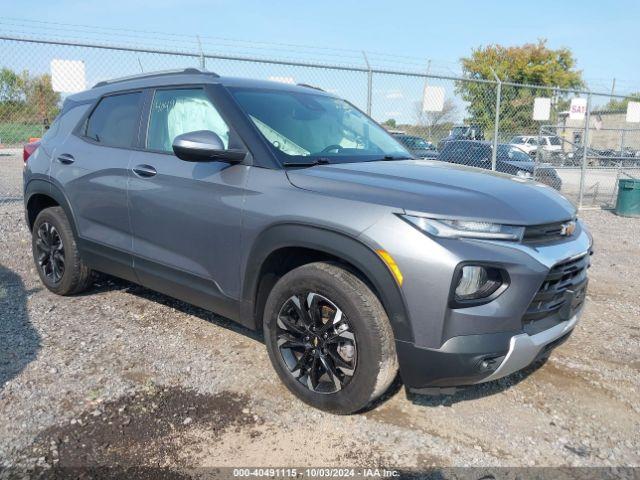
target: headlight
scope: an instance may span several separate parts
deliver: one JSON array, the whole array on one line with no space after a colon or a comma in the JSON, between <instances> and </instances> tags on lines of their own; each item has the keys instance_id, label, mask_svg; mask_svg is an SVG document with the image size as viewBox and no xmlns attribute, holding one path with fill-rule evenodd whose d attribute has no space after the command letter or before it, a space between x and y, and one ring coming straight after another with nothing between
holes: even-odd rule
<instances>
[{"instance_id":1,"label":"headlight","mask_svg":"<svg viewBox=\"0 0 640 480\"><path fill-rule=\"evenodd\" d=\"M532 176L530 172L522 170L518 170L516 175L519 177L524 178L531 178Z\"/></svg>"},{"instance_id":2,"label":"headlight","mask_svg":"<svg viewBox=\"0 0 640 480\"><path fill-rule=\"evenodd\" d=\"M502 271L496 268L474 265L465 265L458 269L456 279L455 277L454 304L462 304L472 302L477 305L476 300L487 299L497 292L503 284L506 284Z\"/></svg>"},{"instance_id":3,"label":"headlight","mask_svg":"<svg viewBox=\"0 0 640 480\"><path fill-rule=\"evenodd\" d=\"M470 238L521 241L524 231L524 227L498 224L494 223L478 221L449 220L445 219L433 219L408 215L401 215L401 218L407 221L420 230L431 235L444 238Z\"/></svg>"}]
</instances>

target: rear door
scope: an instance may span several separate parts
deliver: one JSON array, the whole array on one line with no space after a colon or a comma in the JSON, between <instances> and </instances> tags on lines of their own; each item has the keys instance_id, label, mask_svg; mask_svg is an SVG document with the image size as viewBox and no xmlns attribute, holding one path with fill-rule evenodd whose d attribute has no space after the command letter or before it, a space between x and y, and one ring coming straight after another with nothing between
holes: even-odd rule
<instances>
[{"instance_id":1,"label":"rear door","mask_svg":"<svg viewBox=\"0 0 640 480\"><path fill-rule=\"evenodd\" d=\"M131 256L132 234L128 213L127 188L131 150L138 140L139 128L143 94L141 90L107 95L99 100L76 130L74 135L69 135L65 141L55 149L51 173L68 197L76 223L81 248L94 268L129 279L134 279Z\"/></svg>"},{"instance_id":2,"label":"rear door","mask_svg":"<svg viewBox=\"0 0 640 480\"><path fill-rule=\"evenodd\" d=\"M139 279L143 285L229 316L235 299L239 297L239 261L242 208L249 166L241 164L231 165L220 161L204 162L189 162L178 159L172 152L173 139L179 134L206 129L215 132L223 141L225 147L244 148L218 108L214 92L199 86L160 88L148 92L145 109L146 128L142 135L141 149L133 153L130 166L129 202L133 231L134 268Z\"/></svg>"}]
</instances>

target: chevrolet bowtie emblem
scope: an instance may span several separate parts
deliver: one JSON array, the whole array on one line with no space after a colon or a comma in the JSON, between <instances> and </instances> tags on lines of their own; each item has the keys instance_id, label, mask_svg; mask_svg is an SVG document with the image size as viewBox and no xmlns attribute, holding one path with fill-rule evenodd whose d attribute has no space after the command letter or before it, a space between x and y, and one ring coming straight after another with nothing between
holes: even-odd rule
<instances>
[{"instance_id":1,"label":"chevrolet bowtie emblem","mask_svg":"<svg viewBox=\"0 0 640 480\"><path fill-rule=\"evenodd\" d=\"M575 231L576 227L576 223L575 221L572 221L562 224L561 228L560 235L565 236L571 236Z\"/></svg>"}]
</instances>

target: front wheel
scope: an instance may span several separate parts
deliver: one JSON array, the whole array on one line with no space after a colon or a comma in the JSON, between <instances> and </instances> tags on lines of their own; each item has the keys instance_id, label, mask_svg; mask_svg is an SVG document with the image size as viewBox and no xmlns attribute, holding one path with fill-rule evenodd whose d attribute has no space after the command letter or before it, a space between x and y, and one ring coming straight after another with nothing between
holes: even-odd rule
<instances>
[{"instance_id":1,"label":"front wheel","mask_svg":"<svg viewBox=\"0 0 640 480\"><path fill-rule=\"evenodd\" d=\"M398 369L393 333L386 314L376 295L354 274L335 264L318 262L301 266L284 275L272 289L266 303L263 322L266 343L271 361L284 384L303 401L319 409L338 414L348 414L361 410L387 390Z\"/></svg>"}]
</instances>

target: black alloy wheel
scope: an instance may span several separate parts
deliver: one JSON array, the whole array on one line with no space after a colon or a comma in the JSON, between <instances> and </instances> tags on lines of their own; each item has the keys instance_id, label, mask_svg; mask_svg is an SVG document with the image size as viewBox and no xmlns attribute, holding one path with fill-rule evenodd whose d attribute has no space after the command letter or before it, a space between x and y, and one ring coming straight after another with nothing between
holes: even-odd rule
<instances>
[{"instance_id":1,"label":"black alloy wheel","mask_svg":"<svg viewBox=\"0 0 640 480\"><path fill-rule=\"evenodd\" d=\"M350 381L355 372L357 361L357 349L356 338L346 317L342 311L334 302L316 292L302 292L294 295L285 301L278 314L276 336L278 350L291 375L299 382L314 393L329 394L342 390Z\"/></svg>"},{"instance_id":2,"label":"black alloy wheel","mask_svg":"<svg viewBox=\"0 0 640 480\"><path fill-rule=\"evenodd\" d=\"M48 222L44 222L39 225L36 235L37 264L42 273L51 283L58 284L61 280L65 271L65 259L64 244L61 236L55 227Z\"/></svg>"}]
</instances>

